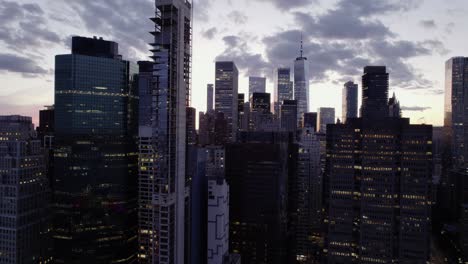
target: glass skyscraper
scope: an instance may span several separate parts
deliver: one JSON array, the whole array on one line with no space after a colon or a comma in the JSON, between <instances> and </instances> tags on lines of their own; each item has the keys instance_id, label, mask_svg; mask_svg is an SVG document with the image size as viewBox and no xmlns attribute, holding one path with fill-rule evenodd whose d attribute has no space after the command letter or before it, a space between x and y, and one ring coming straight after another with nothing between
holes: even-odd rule
<instances>
[{"instance_id":1,"label":"glass skyscraper","mask_svg":"<svg viewBox=\"0 0 468 264\"><path fill-rule=\"evenodd\" d=\"M133 80L136 71L134 65L122 59L118 52L118 44L100 39L94 38L72 37L72 54L56 56L55 87L55 140L54 163L55 169L54 220L55 259L56 263L108 263L112 262L131 263L136 260L137 237L137 159L135 119L137 97Z\"/></svg>"},{"instance_id":2,"label":"glass skyscraper","mask_svg":"<svg viewBox=\"0 0 468 264\"><path fill-rule=\"evenodd\" d=\"M266 78L260 77L249 77L249 97L250 99L253 94L254 93L266 93Z\"/></svg>"},{"instance_id":3,"label":"glass skyscraper","mask_svg":"<svg viewBox=\"0 0 468 264\"><path fill-rule=\"evenodd\" d=\"M234 62L228 61L223 61L221 62L216 62L216 71L215 75L216 79L215 84L215 110L224 114L228 122L228 133L229 141L234 142L236 138L238 122L238 70Z\"/></svg>"},{"instance_id":4,"label":"glass skyscraper","mask_svg":"<svg viewBox=\"0 0 468 264\"><path fill-rule=\"evenodd\" d=\"M358 85L351 81L345 83L342 92L342 122L347 122L345 121L349 118L354 118L358 117Z\"/></svg>"},{"instance_id":5,"label":"glass skyscraper","mask_svg":"<svg viewBox=\"0 0 468 264\"><path fill-rule=\"evenodd\" d=\"M294 63L294 98L297 102L298 106L298 115L297 120L298 124L302 120L303 114L308 112L309 108L309 66L307 58L303 56L301 49L301 56L296 59Z\"/></svg>"},{"instance_id":6,"label":"glass skyscraper","mask_svg":"<svg viewBox=\"0 0 468 264\"><path fill-rule=\"evenodd\" d=\"M279 116L280 108L281 104L286 100L293 100L294 96L293 89L293 84L291 81L291 72L290 68L279 68L275 70L274 77L274 111L275 115Z\"/></svg>"}]
</instances>

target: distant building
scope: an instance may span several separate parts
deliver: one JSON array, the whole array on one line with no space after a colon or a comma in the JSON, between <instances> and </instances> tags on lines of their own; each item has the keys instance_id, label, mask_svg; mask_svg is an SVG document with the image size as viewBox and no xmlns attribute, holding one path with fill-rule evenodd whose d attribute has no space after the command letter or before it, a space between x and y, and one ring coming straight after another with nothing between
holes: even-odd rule
<instances>
[{"instance_id":1,"label":"distant building","mask_svg":"<svg viewBox=\"0 0 468 264\"><path fill-rule=\"evenodd\" d=\"M280 114L280 118L281 128L283 131L296 132L297 128L297 101L295 100L285 100L281 106Z\"/></svg>"},{"instance_id":2,"label":"distant building","mask_svg":"<svg viewBox=\"0 0 468 264\"><path fill-rule=\"evenodd\" d=\"M215 104L215 110L218 112L223 113L227 121L228 125L228 138L231 143L236 140L238 121L238 70L234 62L225 61L219 62L216 62Z\"/></svg>"},{"instance_id":3,"label":"distant building","mask_svg":"<svg viewBox=\"0 0 468 264\"><path fill-rule=\"evenodd\" d=\"M389 116L388 101L389 79L389 75L386 71L386 66L366 66L364 69L364 74L362 78L362 96L361 117L365 118L374 117L384 117Z\"/></svg>"},{"instance_id":4,"label":"distant building","mask_svg":"<svg viewBox=\"0 0 468 264\"><path fill-rule=\"evenodd\" d=\"M293 83L291 80L291 68L279 68L275 70L274 77L274 114L279 117L280 106L286 100L294 100L294 94Z\"/></svg>"},{"instance_id":5,"label":"distant building","mask_svg":"<svg viewBox=\"0 0 468 264\"><path fill-rule=\"evenodd\" d=\"M208 84L207 87L207 112L213 111L214 109L214 85L212 84Z\"/></svg>"},{"instance_id":6,"label":"distant building","mask_svg":"<svg viewBox=\"0 0 468 264\"><path fill-rule=\"evenodd\" d=\"M298 111L297 122L299 123L304 113L308 113L310 104L309 99L309 63L306 57L303 56L302 47L301 48L301 52L300 57L297 58L294 63L294 98L298 103Z\"/></svg>"},{"instance_id":7,"label":"distant building","mask_svg":"<svg viewBox=\"0 0 468 264\"><path fill-rule=\"evenodd\" d=\"M39 111L39 126L36 128L37 134L38 139L40 139L42 143L42 147L46 149L52 149L53 145L53 140L55 128L55 113L54 106L46 106L45 109Z\"/></svg>"},{"instance_id":8,"label":"distant building","mask_svg":"<svg viewBox=\"0 0 468 264\"><path fill-rule=\"evenodd\" d=\"M302 127L305 128L314 128L315 133L316 132L318 131L317 127L318 121L318 116L317 112L310 112L308 113L304 113L302 124Z\"/></svg>"},{"instance_id":9,"label":"distant building","mask_svg":"<svg viewBox=\"0 0 468 264\"><path fill-rule=\"evenodd\" d=\"M322 133L326 133L328 124L335 124L335 109L333 108L325 108L323 107L318 109L318 121L317 125L318 131Z\"/></svg>"},{"instance_id":10,"label":"distant building","mask_svg":"<svg viewBox=\"0 0 468 264\"><path fill-rule=\"evenodd\" d=\"M187 126L186 124L187 132L187 144L190 145L195 145L197 144L197 140L196 121L196 109L192 107L187 107L186 110L186 116Z\"/></svg>"},{"instance_id":11,"label":"distant building","mask_svg":"<svg viewBox=\"0 0 468 264\"><path fill-rule=\"evenodd\" d=\"M389 99L388 105L389 109L389 116L392 117L402 117L401 109L400 104L395 95L395 93L393 93L393 97Z\"/></svg>"},{"instance_id":12,"label":"distant building","mask_svg":"<svg viewBox=\"0 0 468 264\"><path fill-rule=\"evenodd\" d=\"M249 97L250 99L254 92L255 93L265 93L266 91L266 78L260 77L249 77Z\"/></svg>"},{"instance_id":13,"label":"distant building","mask_svg":"<svg viewBox=\"0 0 468 264\"><path fill-rule=\"evenodd\" d=\"M342 119L341 121L345 123L348 118L357 118L358 116L358 85L351 81L345 83L343 88L342 95Z\"/></svg>"},{"instance_id":14,"label":"distant building","mask_svg":"<svg viewBox=\"0 0 468 264\"><path fill-rule=\"evenodd\" d=\"M1 250L0 263L48 263L53 261L51 249L51 230L50 191L46 171L46 160L41 145L41 140L36 138L31 117L17 116L0 116L0 197L0 212L1 216L0 227L0 246Z\"/></svg>"}]
</instances>

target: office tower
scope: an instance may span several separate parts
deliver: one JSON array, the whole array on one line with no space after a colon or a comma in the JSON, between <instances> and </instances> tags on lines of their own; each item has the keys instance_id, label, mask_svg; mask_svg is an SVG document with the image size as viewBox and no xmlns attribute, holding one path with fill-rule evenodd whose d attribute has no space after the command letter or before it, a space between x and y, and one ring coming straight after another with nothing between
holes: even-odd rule
<instances>
[{"instance_id":1,"label":"office tower","mask_svg":"<svg viewBox=\"0 0 468 264\"><path fill-rule=\"evenodd\" d=\"M291 81L291 72L290 68L279 68L275 69L274 78L274 112L278 117L280 110L280 105L286 100L294 100L293 88L293 84Z\"/></svg>"},{"instance_id":2,"label":"office tower","mask_svg":"<svg viewBox=\"0 0 468 264\"><path fill-rule=\"evenodd\" d=\"M228 122L225 117L224 113L216 112L201 113L199 115L200 120L199 131L199 146L215 145L220 146L226 144L228 141Z\"/></svg>"},{"instance_id":3,"label":"office tower","mask_svg":"<svg viewBox=\"0 0 468 264\"><path fill-rule=\"evenodd\" d=\"M55 116L54 118L55 114L54 106L45 106L45 109L39 111L39 126L36 128L37 134L38 139L40 139L42 143L42 147L48 149L52 149L53 145L53 139L55 127L54 122Z\"/></svg>"},{"instance_id":4,"label":"office tower","mask_svg":"<svg viewBox=\"0 0 468 264\"><path fill-rule=\"evenodd\" d=\"M186 115L187 125L186 123L187 131L187 145L191 145L193 146L197 144L197 140L196 121L196 109L192 107L187 107L186 110Z\"/></svg>"},{"instance_id":5,"label":"office tower","mask_svg":"<svg viewBox=\"0 0 468 264\"><path fill-rule=\"evenodd\" d=\"M232 142L236 140L237 129L238 121L238 75L239 75L238 70L234 62L223 61L225 62L216 62L215 103L215 110L218 112L224 113L225 118L227 119L228 125L228 131L229 141Z\"/></svg>"},{"instance_id":6,"label":"office tower","mask_svg":"<svg viewBox=\"0 0 468 264\"><path fill-rule=\"evenodd\" d=\"M269 93L253 93L250 99L251 107L251 111L254 112L269 113L271 108L270 95Z\"/></svg>"},{"instance_id":7,"label":"office tower","mask_svg":"<svg viewBox=\"0 0 468 264\"><path fill-rule=\"evenodd\" d=\"M389 116L389 110L387 105L388 101L389 79L389 75L386 71L386 66L366 66L364 69L364 74L362 77L362 96L361 117L366 118L373 118L378 117Z\"/></svg>"},{"instance_id":8,"label":"office tower","mask_svg":"<svg viewBox=\"0 0 468 264\"><path fill-rule=\"evenodd\" d=\"M213 111L214 109L214 85L212 84L208 84L207 87L207 112Z\"/></svg>"},{"instance_id":9,"label":"office tower","mask_svg":"<svg viewBox=\"0 0 468 264\"><path fill-rule=\"evenodd\" d=\"M227 255L229 255L229 187L223 177L208 178L208 217L207 254L207 264L218 264L223 263L223 258Z\"/></svg>"},{"instance_id":10,"label":"office tower","mask_svg":"<svg viewBox=\"0 0 468 264\"><path fill-rule=\"evenodd\" d=\"M335 124L335 109L333 108L319 108L318 111L318 120L317 127L320 133L326 133L328 124Z\"/></svg>"},{"instance_id":11,"label":"office tower","mask_svg":"<svg viewBox=\"0 0 468 264\"><path fill-rule=\"evenodd\" d=\"M391 117L402 117L401 113L401 109L400 104L395 95L395 93L394 92L392 98L390 98L388 103L389 115Z\"/></svg>"},{"instance_id":12,"label":"office tower","mask_svg":"<svg viewBox=\"0 0 468 264\"><path fill-rule=\"evenodd\" d=\"M370 85L369 74L369 67L365 67L363 89L370 89L363 94L380 96L366 98L366 105L363 109L363 118L349 119L346 124L329 125L327 133L327 153L326 170L324 183L325 199L324 207L326 211L328 225L325 246L329 263L428 263L430 255L431 211L432 145L432 125L410 125L409 119L388 117L387 97L382 100L381 95L385 95L389 91L382 91L383 87L378 85ZM387 115L368 113L372 109L376 111L387 112ZM384 74L384 84L388 79L388 75Z\"/></svg>"},{"instance_id":13,"label":"office tower","mask_svg":"<svg viewBox=\"0 0 468 264\"><path fill-rule=\"evenodd\" d=\"M238 95L238 112L242 112L244 111L245 95L246 94L241 93L239 94Z\"/></svg>"},{"instance_id":14,"label":"office tower","mask_svg":"<svg viewBox=\"0 0 468 264\"><path fill-rule=\"evenodd\" d=\"M311 263L319 260L317 255L320 251L320 247L322 236L322 217L321 213L322 209L322 169L321 158L323 154L323 150L320 138L316 135L314 126L302 128L299 138L298 145L299 143L297 166L297 177L296 186L297 199L296 203L297 209L297 218L296 229L294 235L296 259L304 263Z\"/></svg>"},{"instance_id":15,"label":"office tower","mask_svg":"<svg viewBox=\"0 0 468 264\"><path fill-rule=\"evenodd\" d=\"M250 120L249 129L252 131L277 131L279 127L279 122L273 118L273 116L270 111L271 108L270 95L269 93L254 93L250 100Z\"/></svg>"},{"instance_id":16,"label":"office tower","mask_svg":"<svg viewBox=\"0 0 468 264\"><path fill-rule=\"evenodd\" d=\"M52 256L50 238L50 191L45 170L46 163L44 153L41 147L41 140L36 138L34 128L31 117L17 116L0 116L0 194L2 198L0 202L0 211L2 218L0 225L0 245L2 253L0 259L0 263L47 263L52 261Z\"/></svg>"},{"instance_id":17,"label":"office tower","mask_svg":"<svg viewBox=\"0 0 468 264\"><path fill-rule=\"evenodd\" d=\"M468 116L466 113L466 108L468 104L468 99L464 97L467 93L468 85L468 57L455 57L448 60L445 64L445 108L444 125L447 131L449 148L448 152L451 152L452 159L451 162L453 167L464 167L468 160L468 148L466 148L468 136Z\"/></svg>"},{"instance_id":18,"label":"office tower","mask_svg":"<svg viewBox=\"0 0 468 264\"><path fill-rule=\"evenodd\" d=\"M249 77L249 98L251 98L254 92L255 93L266 93L266 78L260 77Z\"/></svg>"},{"instance_id":19,"label":"office tower","mask_svg":"<svg viewBox=\"0 0 468 264\"><path fill-rule=\"evenodd\" d=\"M358 117L358 85L351 81L345 83L342 92L342 122L345 123L348 118L354 118Z\"/></svg>"},{"instance_id":20,"label":"office tower","mask_svg":"<svg viewBox=\"0 0 468 264\"><path fill-rule=\"evenodd\" d=\"M315 112L310 112L308 113L304 113L303 119L302 123L303 127L314 128L314 132L317 132L317 122L318 114Z\"/></svg>"},{"instance_id":21,"label":"office tower","mask_svg":"<svg viewBox=\"0 0 468 264\"><path fill-rule=\"evenodd\" d=\"M191 22L191 1L179 0L156 1L155 17L151 20L155 23L154 31L150 33L154 35L153 52L154 65L153 70L153 84L152 103L148 112L139 115L150 115L153 119L152 124L140 124L139 132L140 142L139 167L139 185L140 189L139 208L139 263L154 263L181 264L189 261L190 232L186 229L190 226L190 205L189 201L190 179L186 174L187 152L187 125L186 108L190 106L191 64L192 27Z\"/></svg>"},{"instance_id":22,"label":"office tower","mask_svg":"<svg viewBox=\"0 0 468 264\"><path fill-rule=\"evenodd\" d=\"M136 107L134 99L138 98L134 82L136 70L134 65L122 59L118 52L118 43L95 38L72 37L72 54L55 56L55 109L54 190L54 225L55 259L56 263L80 263L113 262L130 263L136 261L137 240L137 158L136 131L131 130L136 122L132 119L137 111L131 108Z\"/></svg>"},{"instance_id":23,"label":"office tower","mask_svg":"<svg viewBox=\"0 0 468 264\"><path fill-rule=\"evenodd\" d=\"M226 179L230 188L230 251L242 255L242 264L267 263L287 263L288 235L288 180L294 177L297 151L297 145L293 144L294 137L292 133L282 132L241 132L238 143L230 144L226 147Z\"/></svg>"},{"instance_id":24,"label":"office tower","mask_svg":"<svg viewBox=\"0 0 468 264\"><path fill-rule=\"evenodd\" d=\"M281 129L284 131L295 132L297 129L297 101L295 100L285 100L281 106L279 107L281 108L280 113L280 119Z\"/></svg>"},{"instance_id":25,"label":"office tower","mask_svg":"<svg viewBox=\"0 0 468 264\"><path fill-rule=\"evenodd\" d=\"M304 113L307 113L309 110L309 66L307 58L303 56L302 43L301 39L301 46L300 57L296 58L294 65L294 98L298 103L298 111L297 122L299 123Z\"/></svg>"}]
</instances>

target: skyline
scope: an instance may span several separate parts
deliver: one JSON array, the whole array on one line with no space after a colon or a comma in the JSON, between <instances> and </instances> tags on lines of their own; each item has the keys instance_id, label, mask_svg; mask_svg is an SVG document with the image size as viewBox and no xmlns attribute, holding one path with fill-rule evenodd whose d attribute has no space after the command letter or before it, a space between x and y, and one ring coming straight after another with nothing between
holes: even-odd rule
<instances>
[{"instance_id":1,"label":"skyline","mask_svg":"<svg viewBox=\"0 0 468 264\"><path fill-rule=\"evenodd\" d=\"M360 71L365 65L385 65L389 68L391 92L395 91L402 105L404 116L410 117L413 123L425 122L436 125L443 125L443 109L444 69L445 61L454 56L463 56L463 43L461 36L468 30L461 28L465 4L459 0L451 2L450 8L435 0L419 1L376 1L364 6L357 1L268 1L262 0L237 2L203 0L194 2L194 42L192 106L202 112L206 107L206 84L214 82L215 60L233 60L240 69L239 93L248 93L248 76L267 76L267 92L273 92L273 71L275 67L292 67L295 58L299 55L300 33L304 33L304 52L310 64L310 76L311 112L320 107L334 107L337 113L341 113L341 91L344 83L351 80L361 86ZM36 126L38 110L53 103L54 71L54 55L66 53L72 35L96 36L119 43L122 55L132 61L147 59L151 37L147 32L151 25L149 18L152 14L153 5L151 1L138 0L136 4L130 4L126 1L83 1L66 3L47 0L14 2L1 0L0 17L6 23L1 34L0 74L4 88L0 93L0 113L5 114L17 113L34 117ZM417 100L424 95L424 102ZM288 10L284 15L280 10Z\"/></svg>"}]
</instances>

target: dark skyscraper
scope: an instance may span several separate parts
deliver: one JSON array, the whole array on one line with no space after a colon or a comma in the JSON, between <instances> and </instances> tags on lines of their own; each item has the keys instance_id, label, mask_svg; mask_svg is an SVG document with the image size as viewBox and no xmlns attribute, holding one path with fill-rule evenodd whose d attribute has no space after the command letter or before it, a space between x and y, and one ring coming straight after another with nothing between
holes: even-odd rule
<instances>
[{"instance_id":1,"label":"dark skyscraper","mask_svg":"<svg viewBox=\"0 0 468 264\"><path fill-rule=\"evenodd\" d=\"M0 116L0 197L0 212L1 216L0 227L0 246L1 250L0 263L49 263L53 262L50 239L50 191L47 176L45 172L46 160L41 147L41 141L35 137L35 133L31 117L17 116Z\"/></svg>"},{"instance_id":2,"label":"dark skyscraper","mask_svg":"<svg viewBox=\"0 0 468 264\"><path fill-rule=\"evenodd\" d=\"M149 110L139 114L149 118L151 122L140 124L139 133L139 247L138 253L139 263L180 264L187 263L189 259L190 232L188 228L190 224L190 205L189 201L190 185L190 176L186 174L187 156L187 125L186 108L190 107L192 24L191 20L192 8L191 1L181 0L162 0L156 2L155 17L151 19L155 24L151 34L154 35L153 51L154 67L153 65L152 93L144 96L151 96L151 104L146 106Z\"/></svg>"},{"instance_id":3,"label":"dark skyscraper","mask_svg":"<svg viewBox=\"0 0 468 264\"><path fill-rule=\"evenodd\" d=\"M350 82L345 83L342 93L342 119L341 121L345 123L348 118L354 118L358 117L358 85L353 83L354 82L348 81Z\"/></svg>"},{"instance_id":4,"label":"dark skyscraper","mask_svg":"<svg viewBox=\"0 0 468 264\"><path fill-rule=\"evenodd\" d=\"M214 109L214 85L212 84L208 84L207 87L207 112L213 111Z\"/></svg>"},{"instance_id":5,"label":"dark skyscraper","mask_svg":"<svg viewBox=\"0 0 468 264\"><path fill-rule=\"evenodd\" d=\"M284 131L295 132L297 129L297 101L295 100L285 100L281 106L280 114L280 118L281 128Z\"/></svg>"},{"instance_id":6,"label":"dark skyscraper","mask_svg":"<svg viewBox=\"0 0 468 264\"><path fill-rule=\"evenodd\" d=\"M55 259L56 263L107 263L112 262L131 263L136 261L137 211L137 151L135 139L136 131L132 131L136 109L132 109L136 96L133 82L135 67L127 61L122 60L116 43L94 38L72 37L72 54L56 56L55 83L55 147L54 151L55 181L54 185L55 211L54 227Z\"/></svg>"},{"instance_id":7,"label":"dark skyscraper","mask_svg":"<svg viewBox=\"0 0 468 264\"><path fill-rule=\"evenodd\" d=\"M186 113L187 123L187 145L192 145L192 146L197 144L197 140L196 121L196 109L192 107L187 107Z\"/></svg>"},{"instance_id":8,"label":"dark skyscraper","mask_svg":"<svg viewBox=\"0 0 468 264\"><path fill-rule=\"evenodd\" d=\"M430 255L432 156L432 125L410 125L409 119L388 116L387 93L388 75L383 67L366 67L363 86L366 102L362 118L351 119L345 124L327 125L327 157L324 184L325 207L328 225L325 245L329 264L346 263L428 263Z\"/></svg>"},{"instance_id":9,"label":"dark skyscraper","mask_svg":"<svg viewBox=\"0 0 468 264\"><path fill-rule=\"evenodd\" d=\"M46 106L46 109L42 110L39 111L39 125L36 130L38 134L38 139L40 139L42 143L42 146L49 149L52 147L53 141L53 137L55 129L54 120L55 122L55 113L54 106Z\"/></svg>"},{"instance_id":10,"label":"dark skyscraper","mask_svg":"<svg viewBox=\"0 0 468 264\"><path fill-rule=\"evenodd\" d=\"M238 143L227 145L226 150L226 179L230 187L230 250L241 255L243 264L252 264L263 263L267 264L276 263L280 264L289 263L287 259L288 239L288 180L294 176L295 171L294 166L296 158L297 146L292 143L292 133L250 132L241 132Z\"/></svg>"},{"instance_id":11,"label":"dark skyscraper","mask_svg":"<svg viewBox=\"0 0 468 264\"><path fill-rule=\"evenodd\" d=\"M364 69L364 74L362 77L362 110L361 117L365 118L374 117L380 117L389 116L389 110L387 105L388 101L389 79L389 75L386 71L386 66L366 66Z\"/></svg>"},{"instance_id":12,"label":"dark skyscraper","mask_svg":"<svg viewBox=\"0 0 468 264\"><path fill-rule=\"evenodd\" d=\"M392 117L402 117L400 104L396 97L395 93L394 92L392 98L390 98L388 104L389 112L389 116Z\"/></svg>"},{"instance_id":13,"label":"dark skyscraper","mask_svg":"<svg viewBox=\"0 0 468 264\"><path fill-rule=\"evenodd\" d=\"M275 70L274 81L274 104L275 110L274 108L275 115L279 116L280 106L284 100L294 100L293 85L291 81L291 72L290 68L279 68Z\"/></svg>"},{"instance_id":14,"label":"dark skyscraper","mask_svg":"<svg viewBox=\"0 0 468 264\"><path fill-rule=\"evenodd\" d=\"M310 113L305 113L303 119L303 127L315 128L314 129L315 133L316 132L318 131L317 126L317 122L318 114L315 112L308 112Z\"/></svg>"},{"instance_id":15,"label":"dark skyscraper","mask_svg":"<svg viewBox=\"0 0 468 264\"><path fill-rule=\"evenodd\" d=\"M270 111L271 105L270 98L271 98L269 93L253 93L250 99L251 107L251 111L259 112L264 113L269 113Z\"/></svg>"},{"instance_id":16,"label":"dark skyscraper","mask_svg":"<svg viewBox=\"0 0 468 264\"><path fill-rule=\"evenodd\" d=\"M228 131L229 139L231 142L236 140L236 136L238 123L238 70L234 62L226 62L216 62L215 103L215 110L224 114L228 122Z\"/></svg>"},{"instance_id":17,"label":"dark skyscraper","mask_svg":"<svg viewBox=\"0 0 468 264\"><path fill-rule=\"evenodd\" d=\"M466 166L468 162L468 115L467 111L468 105L468 57L455 57L448 60L445 64L445 108L444 125L448 136L448 140L452 157L452 165L455 167Z\"/></svg>"}]
</instances>

